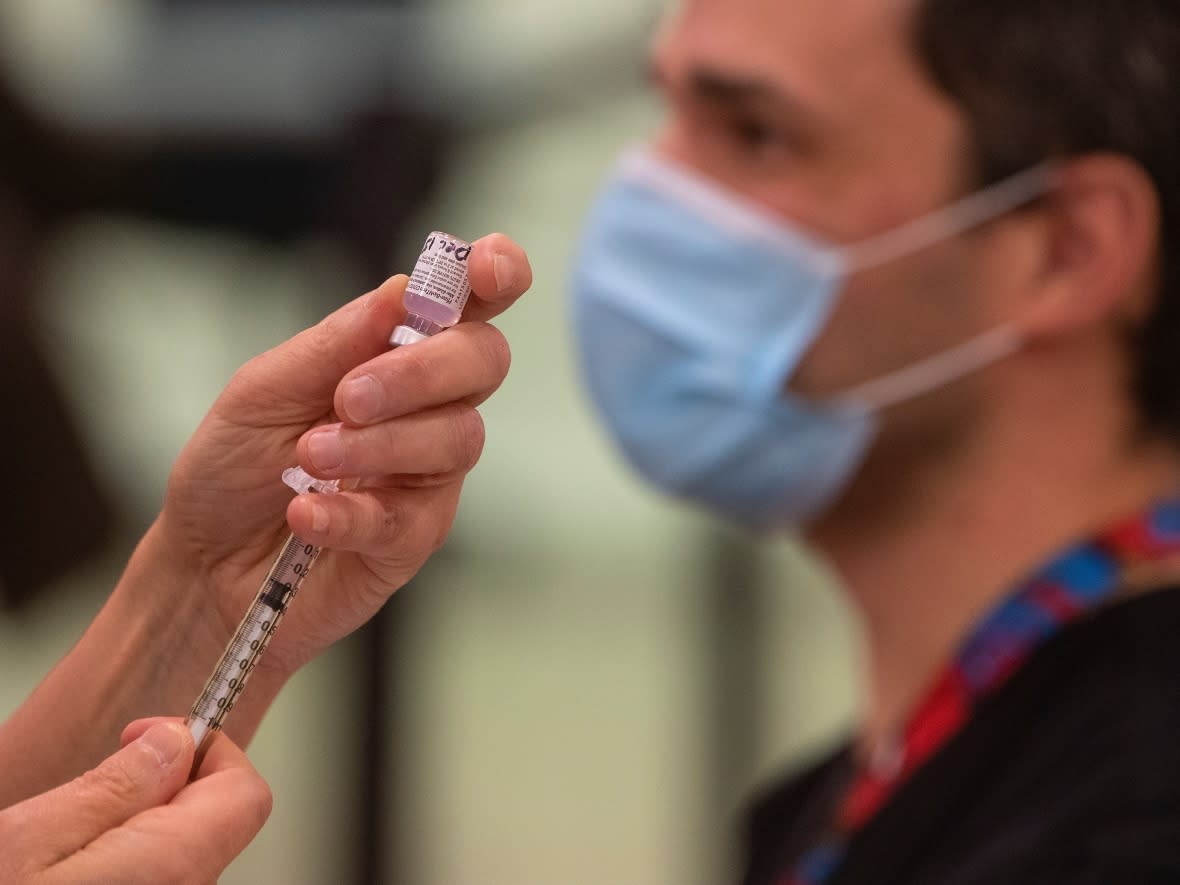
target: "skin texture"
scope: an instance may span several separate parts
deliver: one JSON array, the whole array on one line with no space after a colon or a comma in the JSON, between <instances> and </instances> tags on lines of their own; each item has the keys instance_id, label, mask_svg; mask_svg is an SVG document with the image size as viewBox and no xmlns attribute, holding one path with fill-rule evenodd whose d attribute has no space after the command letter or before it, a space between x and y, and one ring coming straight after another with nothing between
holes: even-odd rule
<instances>
[{"instance_id":1,"label":"skin texture","mask_svg":"<svg viewBox=\"0 0 1180 885\"><path fill-rule=\"evenodd\" d=\"M1093 155L1064 160L1051 196L963 236L853 277L790 386L817 401L931 356L1002 325L1015 329L1025 344L1018 354L954 384L886 411L870 458L839 502L805 532L808 540L834 569L862 617L866 642L863 742L869 748L897 729L966 631L1020 579L1069 545L1173 491L1180 476L1175 449L1140 434L1127 389L1126 331L1154 299L1160 213L1155 185L1139 166L1121 156ZM906 0L687 0L669 17L653 51L653 76L666 98L668 115L654 142L660 150L831 242L853 243L947 204L973 190L966 120L924 73L907 42L914 3Z\"/></svg>"},{"instance_id":2,"label":"skin texture","mask_svg":"<svg viewBox=\"0 0 1180 885\"><path fill-rule=\"evenodd\" d=\"M188 782L194 751L191 737L181 721L158 719L135 722L124 731L122 748L92 770L58 788L0 811L0 843L6 847L0 859L0 878L5 882L44 885L84 882L148 883L153 882L213 882L258 832L272 809L269 789L241 751L222 735L216 738L194 778Z\"/></svg>"},{"instance_id":3,"label":"skin texture","mask_svg":"<svg viewBox=\"0 0 1180 885\"><path fill-rule=\"evenodd\" d=\"M163 872L151 881L211 881L260 828L269 808L269 793L235 745L224 738L210 752L195 783L184 786L194 752L188 738L164 768L138 743L105 760L127 721L150 714L185 715L254 595L288 531L326 549L228 721L228 736L244 747L281 686L303 664L368 620L447 538L465 477L480 458L485 432L476 408L504 382L510 360L508 344L488 321L513 304L532 284L531 268L521 247L499 234L475 242L468 266L474 294L459 326L412 347L390 351L386 342L403 316L404 275L393 278L306 331L249 362L236 373L175 463L161 514L139 544L111 598L80 641L0 730L0 809L0 840L5 846L0 871L33 881L136 881L144 868ZM361 477L357 488L336 495L294 499L278 477L295 462L320 478ZM50 834L52 820L77 818L78 828ZM338 443L338 455L325 461L324 436ZM54 792L45 792L93 767L95 771ZM123 737L130 740L144 729L136 724Z\"/></svg>"},{"instance_id":4,"label":"skin texture","mask_svg":"<svg viewBox=\"0 0 1180 885\"><path fill-rule=\"evenodd\" d=\"M1053 196L977 231L854 278L790 386L817 400L927 357L1004 323L1026 341L1020 353L974 376L889 411L870 459L842 500L807 532L809 541L831 562L863 616L866 642L864 743L869 747L897 727L970 624L1018 579L1063 547L1173 489L1180 476L1175 451L1139 434L1126 389L1125 330L1153 299L1160 212L1154 187L1139 167L1119 156L1069 159ZM231 719L231 736L245 743L278 690L296 668L370 617L446 538L465 474L478 458L483 431L474 408L499 386L509 365L506 343L486 322L527 289L530 273L520 249L498 236L477 243L470 268L477 297L461 327L409 349L386 353L384 341L399 318L403 279L396 279L240 370L176 464L162 514L139 546L110 602L80 643L0 732L0 805L24 799L99 763L126 720L151 711L185 712L254 592L287 528L273 516L285 506L291 529L334 550L326 554ZM971 188L965 123L957 108L928 81L906 44L910 0L690 0L671 15L653 53L653 69L670 111L655 141L660 150L829 240L852 243L950 202ZM191 787L153 792L135 817L120 817L125 800L101 802L104 833L136 832L172 845L166 820ZM74 859L89 830L48 851L31 835L43 797L0 820L29 851L4 859L21 875ZM275 477L295 459L321 477L364 475L361 489L329 498L291 500ZM243 809L258 817L257 784L227 780L221 803L205 820L210 834ZM145 814L160 828L131 826ZM236 756L227 770L248 771Z\"/></svg>"}]
</instances>

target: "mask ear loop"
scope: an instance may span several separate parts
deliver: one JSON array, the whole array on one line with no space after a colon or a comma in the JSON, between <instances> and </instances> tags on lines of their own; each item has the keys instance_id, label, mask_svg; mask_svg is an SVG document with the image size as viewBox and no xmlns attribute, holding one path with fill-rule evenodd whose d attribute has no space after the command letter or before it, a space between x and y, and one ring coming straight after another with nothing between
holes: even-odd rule
<instances>
[{"instance_id":1,"label":"mask ear loop","mask_svg":"<svg viewBox=\"0 0 1180 885\"><path fill-rule=\"evenodd\" d=\"M1028 204L1051 190L1059 179L1058 161L1047 161L950 205L885 233L841 249L847 267L853 272L869 269L916 253L965 233ZM1023 346L1024 338L1011 325L1002 325L940 354L845 391L828 400L828 405L836 410L860 414L881 411L949 384L1016 353Z\"/></svg>"},{"instance_id":2,"label":"mask ear loop","mask_svg":"<svg viewBox=\"0 0 1180 885\"><path fill-rule=\"evenodd\" d=\"M1050 160L1024 171L940 209L886 232L838 249L849 272L862 271L912 255L968 232L1028 204L1052 190L1059 180L1059 161Z\"/></svg>"},{"instance_id":3,"label":"mask ear loop","mask_svg":"<svg viewBox=\"0 0 1180 885\"><path fill-rule=\"evenodd\" d=\"M827 400L827 405L837 411L854 413L879 412L952 383L1018 352L1024 344L1024 338L1012 326L1004 325L984 333L954 348L910 366L842 392Z\"/></svg>"}]
</instances>

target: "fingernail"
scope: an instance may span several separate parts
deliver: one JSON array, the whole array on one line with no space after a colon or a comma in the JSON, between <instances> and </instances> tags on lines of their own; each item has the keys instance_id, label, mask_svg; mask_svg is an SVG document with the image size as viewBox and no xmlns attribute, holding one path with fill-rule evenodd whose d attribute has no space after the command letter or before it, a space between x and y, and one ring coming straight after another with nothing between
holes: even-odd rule
<instances>
[{"instance_id":1,"label":"fingernail","mask_svg":"<svg viewBox=\"0 0 1180 885\"><path fill-rule=\"evenodd\" d=\"M330 516L327 508L317 503L313 502L311 506L312 514L312 530L317 533L323 533L328 530L330 523Z\"/></svg>"},{"instance_id":2,"label":"fingernail","mask_svg":"<svg viewBox=\"0 0 1180 885\"><path fill-rule=\"evenodd\" d=\"M168 766L181 754L186 742L185 735L181 726L169 723L161 723L152 727L139 739L139 743L152 750L157 755L160 766Z\"/></svg>"},{"instance_id":3,"label":"fingernail","mask_svg":"<svg viewBox=\"0 0 1180 885\"><path fill-rule=\"evenodd\" d=\"M342 386L342 406L348 418L356 422L364 422L377 417L382 405L382 390L376 379L369 375L365 375L347 382Z\"/></svg>"},{"instance_id":4,"label":"fingernail","mask_svg":"<svg viewBox=\"0 0 1180 885\"><path fill-rule=\"evenodd\" d=\"M507 294L512 290L516 282L517 277L515 265L507 255L501 254L496 254L493 260L493 272L499 295Z\"/></svg>"},{"instance_id":5,"label":"fingernail","mask_svg":"<svg viewBox=\"0 0 1180 885\"><path fill-rule=\"evenodd\" d=\"M313 466L321 471L330 471L341 467L344 461L344 446L338 431L334 429L316 432L308 439L308 454Z\"/></svg>"}]
</instances>

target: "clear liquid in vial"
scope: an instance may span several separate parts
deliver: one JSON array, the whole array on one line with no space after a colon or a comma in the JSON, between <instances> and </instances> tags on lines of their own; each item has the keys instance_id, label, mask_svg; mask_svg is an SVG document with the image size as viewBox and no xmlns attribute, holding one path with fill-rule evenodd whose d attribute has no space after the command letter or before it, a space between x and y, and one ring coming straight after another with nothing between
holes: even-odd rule
<instances>
[{"instance_id":1,"label":"clear liquid in vial","mask_svg":"<svg viewBox=\"0 0 1180 885\"><path fill-rule=\"evenodd\" d=\"M407 316L404 324L396 329L391 339L393 345L402 345L421 340L458 323L471 292L467 269L472 245L443 232L435 231L428 235L407 287L404 299Z\"/></svg>"}]
</instances>

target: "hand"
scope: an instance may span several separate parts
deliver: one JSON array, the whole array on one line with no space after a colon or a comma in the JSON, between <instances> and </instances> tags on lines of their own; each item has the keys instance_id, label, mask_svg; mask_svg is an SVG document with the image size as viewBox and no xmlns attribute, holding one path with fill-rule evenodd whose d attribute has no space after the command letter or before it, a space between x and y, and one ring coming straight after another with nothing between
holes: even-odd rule
<instances>
[{"instance_id":1,"label":"hand","mask_svg":"<svg viewBox=\"0 0 1180 885\"><path fill-rule=\"evenodd\" d=\"M473 294L461 324L426 341L390 352L387 338L404 316L402 301L406 277L396 277L291 340L251 361L236 374L179 458L170 481L162 515L148 537L152 546L164 545L170 560L194 571L213 591L226 638L235 628L287 534L282 513L298 536L326 549L261 663L288 673L371 618L392 593L409 580L446 538L453 520L463 480L481 453L485 431L476 407L499 387L509 367L509 348L502 334L485 322L512 304L531 285L531 271L524 250L499 234L476 242L468 262ZM293 497L280 480L282 470L297 463L319 478L361 478L359 488L337 494Z\"/></svg>"},{"instance_id":2,"label":"hand","mask_svg":"<svg viewBox=\"0 0 1180 885\"><path fill-rule=\"evenodd\" d=\"M195 748L188 730L177 720L146 720L127 726L123 748L89 772L63 786L0 811L0 882L45 885L56 883L103 882L135 883L212 882L259 832L271 809L271 792L242 752L222 735L213 742L194 781L188 783Z\"/></svg>"}]
</instances>

